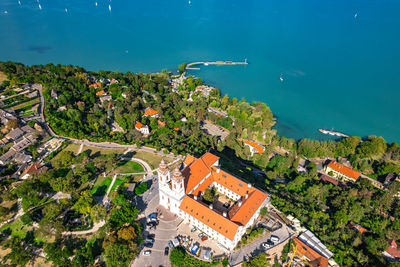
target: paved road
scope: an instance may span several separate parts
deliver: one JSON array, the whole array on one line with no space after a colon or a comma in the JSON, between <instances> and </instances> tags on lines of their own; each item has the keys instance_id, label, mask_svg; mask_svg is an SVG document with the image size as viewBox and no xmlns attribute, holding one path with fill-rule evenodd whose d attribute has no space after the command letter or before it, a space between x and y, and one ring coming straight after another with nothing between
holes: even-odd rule
<instances>
[{"instance_id":1,"label":"paved road","mask_svg":"<svg viewBox=\"0 0 400 267\"><path fill-rule=\"evenodd\" d=\"M248 256L248 258L251 258L265 251L261 246L261 244L267 241L271 236L272 235L278 236L280 238L280 242L274 246L274 247L287 240L291 235L291 231L284 225L283 227L275 231L270 233L262 238L233 253L229 256L228 261L231 266L235 266L242 262L244 258L244 256ZM271 248L266 251L268 254L268 250L269 250L273 249Z\"/></svg>"},{"instance_id":2,"label":"paved road","mask_svg":"<svg viewBox=\"0 0 400 267\"><path fill-rule=\"evenodd\" d=\"M103 220L99 222L94 224L92 228L88 230L82 231L67 231L62 233L62 235L82 235L94 233L98 231L101 227L105 225L105 221Z\"/></svg>"}]
</instances>

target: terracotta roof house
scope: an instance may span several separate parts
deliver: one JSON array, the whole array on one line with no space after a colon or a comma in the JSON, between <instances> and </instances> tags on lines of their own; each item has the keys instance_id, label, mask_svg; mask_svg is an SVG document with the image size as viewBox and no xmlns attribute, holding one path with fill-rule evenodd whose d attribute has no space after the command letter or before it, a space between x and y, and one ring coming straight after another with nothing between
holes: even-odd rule
<instances>
[{"instance_id":1,"label":"terracotta roof house","mask_svg":"<svg viewBox=\"0 0 400 267\"><path fill-rule=\"evenodd\" d=\"M354 170L335 161L331 161L327 166L325 172L329 174L331 173L333 177L346 181L354 182L358 180L361 174L361 173Z\"/></svg>"},{"instance_id":2,"label":"terracotta roof house","mask_svg":"<svg viewBox=\"0 0 400 267\"><path fill-rule=\"evenodd\" d=\"M166 125L166 123L162 121L159 120L157 121L158 125L165 127Z\"/></svg>"},{"instance_id":3,"label":"terracotta roof house","mask_svg":"<svg viewBox=\"0 0 400 267\"><path fill-rule=\"evenodd\" d=\"M247 146L251 149L250 150L252 157L255 153L258 154L262 154L264 152L265 148L265 147L261 145L256 143L256 142L250 140L246 140L245 142L245 146Z\"/></svg>"},{"instance_id":4,"label":"terracotta roof house","mask_svg":"<svg viewBox=\"0 0 400 267\"><path fill-rule=\"evenodd\" d=\"M329 259L320 254L312 248L297 238L295 236L292 240L295 242L296 246L296 256L310 265L314 267L327 267Z\"/></svg>"},{"instance_id":5,"label":"terracotta roof house","mask_svg":"<svg viewBox=\"0 0 400 267\"><path fill-rule=\"evenodd\" d=\"M135 125L135 129L142 133L143 134L149 134L150 130L149 132L149 127L147 125L143 125L141 122L137 122Z\"/></svg>"},{"instance_id":6,"label":"terracotta roof house","mask_svg":"<svg viewBox=\"0 0 400 267\"><path fill-rule=\"evenodd\" d=\"M48 168L44 166L37 162L35 162L25 169L23 173L21 174L20 179L26 179L30 177L31 175L35 174L39 174L39 175L45 172Z\"/></svg>"},{"instance_id":7,"label":"terracotta roof house","mask_svg":"<svg viewBox=\"0 0 400 267\"><path fill-rule=\"evenodd\" d=\"M105 92L104 90L103 90L96 92L96 96L101 96L106 93Z\"/></svg>"},{"instance_id":8,"label":"terracotta roof house","mask_svg":"<svg viewBox=\"0 0 400 267\"><path fill-rule=\"evenodd\" d=\"M358 224L357 224L352 221L349 223L349 227L350 227L359 232L362 234L364 234L367 230L367 229Z\"/></svg>"},{"instance_id":9,"label":"terracotta roof house","mask_svg":"<svg viewBox=\"0 0 400 267\"><path fill-rule=\"evenodd\" d=\"M389 246L383 253L383 256L387 259L391 261L400 261L400 250L398 249L396 241L392 239L390 239L388 240Z\"/></svg>"},{"instance_id":10,"label":"terracotta roof house","mask_svg":"<svg viewBox=\"0 0 400 267\"><path fill-rule=\"evenodd\" d=\"M147 107L144 111L144 116L149 116L153 118L158 118L159 116L158 112L157 111L153 109L148 107L148 109Z\"/></svg>"},{"instance_id":11,"label":"terracotta roof house","mask_svg":"<svg viewBox=\"0 0 400 267\"><path fill-rule=\"evenodd\" d=\"M100 82L95 82L97 83L94 83L90 85L89 84L89 88L93 87L94 88L98 88L102 86Z\"/></svg>"},{"instance_id":12,"label":"terracotta roof house","mask_svg":"<svg viewBox=\"0 0 400 267\"><path fill-rule=\"evenodd\" d=\"M220 169L218 157L210 153L207 153L199 158L189 155L185 159L182 165L182 169L176 169L171 173L164 161L162 161L158 169L160 204L168 209L173 213L182 218L186 222L199 229L215 240L226 249L231 250L235 247L248 227L253 225L260 212L261 208L269 204L269 195L244 181ZM215 188L218 193L225 196L235 203L228 208L225 208L217 202L211 203L206 203L202 197L207 188Z\"/></svg>"}]
</instances>

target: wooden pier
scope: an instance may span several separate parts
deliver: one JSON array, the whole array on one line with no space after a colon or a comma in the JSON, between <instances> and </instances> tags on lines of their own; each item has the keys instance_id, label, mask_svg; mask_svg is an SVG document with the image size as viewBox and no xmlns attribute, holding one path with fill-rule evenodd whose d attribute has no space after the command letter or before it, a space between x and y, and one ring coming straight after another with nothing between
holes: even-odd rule
<instances>
[{"instance_id":1,"label":"wooden pier","mask_svg":"<svg viewBox=\"0 0 400 267\"><path fill-rule=\"evenodd\" d=\"M242 62L226 61L212 61L196 62L190 63L186 65L185 72L181 74L184 76L185 75L187 70L200 70L200 68L195 67L195 68L192 66L202 65L206 66L211 65L248 65L247 58L246 60Z\"/></svg>"}]
</instances>

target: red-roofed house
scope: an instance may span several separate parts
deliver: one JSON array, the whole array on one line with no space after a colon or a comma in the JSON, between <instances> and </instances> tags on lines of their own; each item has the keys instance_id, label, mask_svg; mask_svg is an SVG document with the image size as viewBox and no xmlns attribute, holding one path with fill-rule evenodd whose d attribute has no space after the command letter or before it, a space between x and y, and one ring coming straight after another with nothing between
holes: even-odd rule
<instances>
[{"instance_id":1,"label":"red-roofed house","mask_svg":"<svg viewBox=\"0 0 400 267\"><path fill-rule=\"evenodd\" d=\"M252 141L248 140L245 141L245 146L248 146L250 148L251 156L253 156L255 154L262 154L264 152L265 148L265 147Z\"/></svg>"},{"instance_id":2,"label":"red-roofed house","mask_svg":"<svg viewBox=\"0 0 400 267\"><path fill-rule=\"evenodd\" d=\"M354 182L358 180L361 174L361 173L354 170L335 161L331 161L327 166L325 172L332 176L341 180L347 181Z\"/></svg>"},{"instance_id":3,"label":"red-roofed house","mask_svg":"<svg viewBox=\"0 0 400 267\"><path fill-rule=\"evenodd\" d=\"M400 250L398 249L396 241L392 239L390 239L388 240L389 246L383 253L383 256L389 260L392 261L400 261Z\"/></svg>"},{"instance_id":4,"label":"red-roofed house","mask_svg":"<svg viewBox=\"0 0 400 267\"><path fill-rule=\"evenodd\" d=\"M296 256L307 263L311 266L316 267L327 267L329 259L320 254L312 248L297 238L295 236L292 240L295 242L296 246Z\"/></svg>"},{"instance_id":5,"label":"red-roofed house","mask_svg":"<svg viewBox=\"0 0 400 267\"><path fill-rule=\"evenodd\" d=\"M364 234L367 230L367 229L358 224L357 224L352 221L349 224L349 226L362 234Z\"/></svg>"},{"instance_id":6,"label":"red-roofed house","mask_svg":"<svg viewBox=\"0 0 400 267\"><path fill-rule=\"evenodd\" d=\"M157 111L153 109L148 107L148 109L147 107L144 111L144 116L149 116L153 118L158 118L159 116L158 112Z\"/></svg>"},{"instance_id":7,"label":"red-roofed house","mask_svg":"<svg viewBox=\"0 0 400 267\"><path fill-rule=\"evenodd\" d=\"M101 95L105 94L105 91L103 90L96 92L97 97L98 96L103 96Z\"/></svg>"},{"instance_id":8,"label":"red-roofed house","mask_svg":"<svg viewBox=\"0 0 400 267\"><path fill-rule=\"evenodd\" d=\"M96 82L96 83L89 85L89 88L94 87L94 88L98 88L101 87L101 83L100 82Z\"/></svg>"},{"instance_id":9,"label":"red-roofed house","mask_svg":"<svg viewBox=\"0 0 400 267\"><path fill-rule=\"evenodd\" d=\"M30 177L32 175L37 174L39 175L47 171L48 168L46 166L42 166L40 163L36 162L26 168L23 172L20 177L20 179L26 179Z\"/></svg>"},{"instance_id":10,"label":"red-roofed house","mask_svg":"<svg viewBox=\"0 0 400 267\"><path fill-rule=\"evenodd\" d=\"M143 134L149 134L150 130L149 132L149 127L147 125L143 125L141 122L137 122L135 125L135 129L142 133Z\"/></svg>"},{"instance_id":11,"label":"red-roofed house","mask_svg":"<svg viewBox=\"0 0 400 267\"><path fill-rule=\"evenodd\" d=\"M207 152L202 157L198 158L188 155L184 161L182 170L176 169L171 173L164 161L161 162L158 171L160 204L168 209L175 214L184 219L184 221L196 227L227 249L232 250L240 240L246 229L253 225L260 212L261 208L269 204L269 196L264 192L220 169L219 164L219 157ZM221 208L221 205L206 204L202 199L202 195L207 188L215 188L217 192L224 195L235 202L230 208Z\"/></svg>"}]
</instances>

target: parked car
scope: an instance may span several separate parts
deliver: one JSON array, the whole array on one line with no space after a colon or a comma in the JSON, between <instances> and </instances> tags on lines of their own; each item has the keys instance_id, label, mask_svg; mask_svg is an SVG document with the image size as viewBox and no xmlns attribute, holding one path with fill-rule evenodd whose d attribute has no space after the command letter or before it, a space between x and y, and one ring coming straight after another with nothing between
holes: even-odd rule
<instances>
[{"instance_id":1,"label":"parked car","mask_svg":"<svg viewBox=\"0 0 400 267\"><path fill-rule=\"evenodd\" d=\"M208 238L208 236L204 235L201 239L201 241L206 241Z\"/></svg>"},{"instance_id":2,"label":"parked car","mask_svg":"<svg viewBox=\"0 0 400 267\"><path fill-rule=\"evenodd\" d=\"M143 253L144 256L148 256L151 255L151 250L145 250Z\"/></svg>"},{"instance_id":3,"label":"parked car","mask_svg":"<svg viewBox=\"0 0 400 267\"><path fill-rule=\"evenodd\" d=\"M269 249L271 246L269 243L265 242L263 244L262 242L262 247L265 249Z\"/></svg>"},{"instance_id":4,"label":"parked car","mask_svg":"<svg viewBox=\"0 0 400 267\"><path fill-rule=\"evenodd\" d=\"M145 241L145 242L149 243L153 243L156 241L152 238L150 238L148 237Z\"/></svg>"},{"instance_id":5,"label":"parked car","mask_svg":"<svg viewBox=\"0 0 400 267\"><path fill-rule=\"evenodd\" d=\"M271 246L274 246L276 244L274 242L269 239L265 242Z\"/></svg>"},{"instance_id":6,"label":"parked car","mask_svg":"<svg viewBox=\"0 0 400 267\"><path fill-rule=\"evenodd\" d=\"M156 226L151 226L150 225L149 230L156 230Z\"/></svg>"},{"instance_id":7,"label":"parked car","mask_svg":"<svg viewBox=\"0 0 400 267\"><path fill-rule=\"evenodd\" d=\"M152 218L157 219L157 213L151 213L148 217L150 219L154 219Z\"/></svg>"},{"instance_id":8,"label":"parked car","mask_svg":"<svg viewBox=\"0 0 400 267\"><path fill-rule=\"evenodd\" d=\"M154 239L155 238L155 234L148 234L147 237L149 239Z\"/></svg>"},{"instance_id":9,"label":"parked car","mask_svg":"<svg viewBox=\"0 0 400 267\"><path fill-rule=\"evenodd\" d=\"M192 233L198 230L197 229L195 226L191 231Z\"/></svg>"},{"instance_id":10,"label":"parked car","mask_svg":"<svg viewBox=\"0 0 400 267\"><path fill-rule=\"evenodd\" d=\"M169 251L169 247L165 247L164 255L168 255Z\"/></svg>"},{"instance_id":11,"label":"parked car","mask_svg":"<svg viewBox=\"0 0 400 267\"><path fill-rule=\"evenodd\" d=\"M153 243L151 242L147 242L143 245L148 248L152 248L153 247Z\"/></svg>"},{"instance_id":12,"label":"parked car","mask_svg":"<svg viewBox=\"0 0 400 267\"><path fill-rule=\"evenodd\" d=\"M174 246L172 242L173 241L168 241L168 245L172 250L174 247Z\"/></svg>"},{"instance_id":13,"label":"parked car","mask_svg":"<svg viewBox=\"0 0 400 267\"><path fill-rule=\"evenodd\" d=\"M277 236L273 235L271 235L270 240L275 243L275 242L279 242L280 240L281 239Z\"/></svg>"},{"instance_id":14,"label":"parked car","mask_svg":"<svg viewBox=\"0 0 400 267\"><path fill-rule=\"evenodd\" d=\"M205 234L201 232L198 236L200 238L202 238Z\"/></svg>"}]
</instances>

